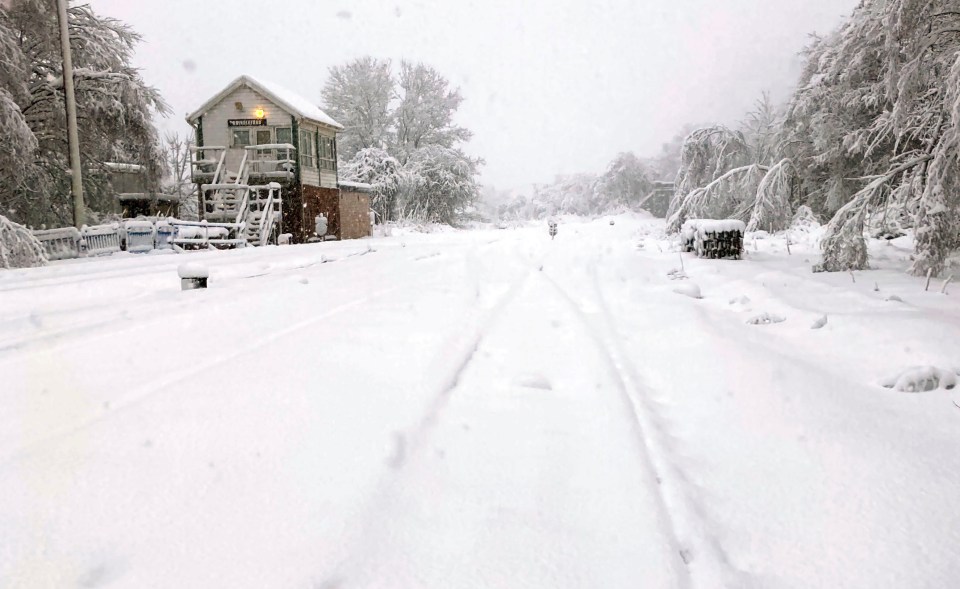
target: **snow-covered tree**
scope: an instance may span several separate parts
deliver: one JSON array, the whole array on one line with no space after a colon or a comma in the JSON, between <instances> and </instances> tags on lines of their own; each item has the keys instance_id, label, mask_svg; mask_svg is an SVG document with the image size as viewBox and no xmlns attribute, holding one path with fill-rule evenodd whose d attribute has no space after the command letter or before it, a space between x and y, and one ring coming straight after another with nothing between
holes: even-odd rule
<instances>
[{"instance_id":1,"label":"snow-covered tree","mask_svg":"<svg viewBox=\"0 0 960 589\"><path fill-rule=\"evenodd\" d=\"M451 89L448 80L432 67L421 63L414 64L407 61L402 61L399 79L400 102L395 112L396 126L396 140L394 153L404 164L414 151L427 146L435 146L450 148L470 139L473 133L453 123L454 116L463 99L458 89Z\"/></svg>"},{"instance_id":2,"label":"snow-covered tree","mask_svg":"<svg viewBox=\"0 0 960 589\"><path fill-rule=\"evenodd\" d=\"M680 131L668 141L662 144L659 153L651 158L650 167L653 180L672 182L676 180L682 165L682 149L686 138L695 130L707 127L708 125L685 124Z\"/></svg>"},{"instance_id":3,"label":"snow-covered tree","mask_svg":"<svg viewBox=\"0 0 960 589\"><path fill-rule=\"evenodd\" d=\"M653 187L648 166L641 161L636 155L630 152L624 152L617 155L600 178L596 190L594 209L597 213L619 209L635 209L651 193Z\"/></svg>"},{"instance_id":4,"label":"snow-covered tree","mask_svg":"<svg viewBox=\"0 0 960 589\"><path fill-rule=\"evenodd\" d=\"M596 214L603 211L597 211L599 177L593 174L580 173L558 176L552 184L535 186L532 200L541 217L559 214L584 215Z\"/></svg>"},{"instance_id":5,"label":"snow-covered tree","mask_svg":"<svg viewBox=\"0 0 960 589\"><path fill-rule=\"evenodd\" d=\"M0 125L3 161L0 165L0 208L17 220L33 225L70 223L71 217L62 67L56 11L53 0L11 0L0 12ZM156 90L146 85L130 61L139 35L118 20L97 16L88 5L72 5L68 9L78 111L81 160L85 170L84 187L88 205L92 210L112 208L114 202L103 162L118 161L143 165L152 178L161 178L165 159L152 118L155 113L169 112Z\"/></svg>"},{"instance_id":6,"label":"snow-covered tree","mask_svg":"<svg viewBox=\"0 0 960 589\"><path fill-rule=\"evenodd\" d=\"M808 64L788 112L784 142L795 155L806 203L819 212L833 215L823 240L824 256L822 267L832 270L866 267L867 261L864 229L874 216L913 215L916 238L914 273L941 272L946 255L957 247L958 210L957 143L960 42L960 15L955 0L864 0L836 33L816 41L808 52Z\"/></svg>"},{"instance_id":7,"label":"snow-covered tree","mask_svg":"<svg viewBox=\"0 0 960 589\"><path fill-rule=\"evenodd\" d=\"M750 161L767 165L779 157L779 135L782 123L781 117L768 92L763 92L761 96L755 103L754 107L740 123L740 130L750 151Z\"/></svg>"},{"instance_id":8,"label":"snow-covered tree","mask_svg":"<svg viewBox=\"0 0 960 589\"><path fill-rule=\"evenodd\" d=\"M400 212L402 217L427 222L454 224L467 208L479 198L480 188L477 178L480 161L469 157L458 149L436 145L431 145L412 152L404 170L404 181L401 193Z\"/></svg>"},{"instance_id":9,"label":"snow-covered tree","mask_svg":"<svg viewBox=\"0 0 960 589\"><path fill-rule=\"evenodd\" d=\"M179 218L186 220L199 220L198 206L199 202L195 195L196 188L191 179L191 146L193 142L192 137L183 138L177 133L168 133L164 140L164 145L168 174L162 186L162 190L165 194L176 195L179 200Z\"/></svg>"},{"instance_id":10,"label":"snow-covered tree","mask_svg":"<svg viewBox=\"0 0 960 589\"><path fill-rule=\"evenodd\" d=\"M364 56L342 65L330 67L328 80L322 90L322 97L325 107L331 116L346 127L338 136L338 155L344 161L350 161L360 150L368 148L386 148L393 136L393 115L391 103L395 95L395 84L390 61Z\"/></svg>"},{"instance_id":11,"label":"snow-covered tree","mask_svg":"<svg viewBox=\"0 0 960 589\"><path fill-rule=\"evenodd\" d=\"M382 221L391 221L396 219L397 213L397 199L403 182L404 172L398 160L390 155L386 150L379 148L365 148L358 151L353 158L341 168L341 177L346 180L370 184L373 191L371 202L372 207Z\"/></svg>"},{"instance_id":12,"label":"snow-covered tree","mask_svg":"<svg viewBox=\"0 0 960 589\"><path fill-rule=\"evenodd\" d=\"M797 171L792 159L783 157L780 142L782 119L768 94L764 92L736 131L720 125L694 130L684 142L681 154L681 165L674 196L668 212L668 230L678 231L685 219L698 217L739 219L746 223L748 230L778 231L788 228L792 214L791 196L797 191Z\"/></svg>"},{"instance_id":13,"label":"snow-covered tree","mask_svg":"<svg viewBox=\"0 0 960 589\"><path fill-rule=\"evenodd\" d=\"M372 206L382 219L391 220L403 216L429 221L450 222L478 197L479 187L475 178L481 160L469 158L459 148L460 143L469 139L472 133L452 122L463 99L458 89L452 89L447 79L432 67L421 63L401 61L399 76L393 77L390 60L362 57L342 66L333 67L322 94L326 108L347 129L337 137L341 176L345 179L370 184L374 190ZM437 191L443 186L450 187L451 193L445 196Z\"/></svg>"}]
</instances>

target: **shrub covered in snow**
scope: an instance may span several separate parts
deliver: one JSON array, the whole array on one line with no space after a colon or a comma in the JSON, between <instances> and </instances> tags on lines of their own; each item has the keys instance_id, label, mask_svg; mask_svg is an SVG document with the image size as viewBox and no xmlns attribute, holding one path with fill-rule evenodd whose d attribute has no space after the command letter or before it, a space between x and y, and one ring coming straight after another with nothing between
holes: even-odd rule
<instances>
[{"instance_id":1,"label":"shrub covered in snow","mask_svg":"<svg viewBox=\"0 0 960 589\"><path fill-rule=\"evenodd\" d=\"M403 170L398 160L390 155L386 150L374 147L359 149L352 159L344 163L341 168L341 177L345 180L366 183L372 187L371 206L382 222L392 221L396 219L397 205L397 198L403 181Z\"/></svg>"},{"instance_id":2,"label":"shrub covered in snow","mask_svg":"<svg viewBox=\"0 0 960 589\"><path fill-rule=\"evenodd\" d=\"M0 215L0 269L20 268L40 266L47 262L46 254L40 241L31 233L29 229Z\"/></svg>"},{"instance_id":3,"label":"shrub covered in snow","mask_svg":"<svg viewBox=\"0 0 960 589\"><path fill-rule=\"evenodd\" d=\"M880 385L902 392L922 392L940 389L950 390L956 387L958 381L956 371L930 366L920 366L907 369L882 381Z\"/></svg>"}]
</instances>

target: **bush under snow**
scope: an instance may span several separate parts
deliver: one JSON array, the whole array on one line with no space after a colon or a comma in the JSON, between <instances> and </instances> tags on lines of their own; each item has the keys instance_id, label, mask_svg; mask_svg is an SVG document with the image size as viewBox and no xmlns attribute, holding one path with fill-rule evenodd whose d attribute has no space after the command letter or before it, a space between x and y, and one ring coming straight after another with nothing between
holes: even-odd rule
<instances>
[{"instance_id":1,"label":"bush under snow","mask_svg":"<svg viewBox=\"0 0 960 589\"><path fill-rule=\"evenodd\" d=\"M45 250L40 242L29 229L0 215L0 268L4 269L34 267L44 265L47 261Z\"/></svg>"},{"instance_id":2,"label":"bush under snow","mask_svg":"<svg viewBox=\"0 0 960 589\"><path fill-rule=\"evenodd\" d=\"M881 382L882 386L902 392L922 392L940 389L950 390L956 387L957 381L957 375L953 370L943 369L932 366L919 366L910 368Z\"/></svg>"}]
</instances>

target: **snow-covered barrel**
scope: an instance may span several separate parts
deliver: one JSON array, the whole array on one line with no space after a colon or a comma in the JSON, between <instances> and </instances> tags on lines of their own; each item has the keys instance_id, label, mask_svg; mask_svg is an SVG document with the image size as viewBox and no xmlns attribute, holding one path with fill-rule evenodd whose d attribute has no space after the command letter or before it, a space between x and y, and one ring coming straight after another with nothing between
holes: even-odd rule
<instances>
[{"instance_id":1,"label":"snow-covered barrel","mask_svg":"<svg viewBox=\"0 0 960 589\"><path fill-rule=\"evenodd\" d=\"M181 279L181 289L184 290L202 289L207 288L207 284L209 276L209 271L206 266L195 262L181 264L178 268L178 274Z\"/></svg>"},{"instance_id":2,"label":"snow-covered barrel","mask_svg":"<svg viewBox=\"0 0 960 589\"><path fill-rule=\"evenodd\" d=\"M714 259L727 258L741 259L743 252L743 239L746 227L742 221L733 219L720 220L702 219L693 219L685 222L681 229L684 251L695 251L698 257Z\"/></svg>"}]
</instances>

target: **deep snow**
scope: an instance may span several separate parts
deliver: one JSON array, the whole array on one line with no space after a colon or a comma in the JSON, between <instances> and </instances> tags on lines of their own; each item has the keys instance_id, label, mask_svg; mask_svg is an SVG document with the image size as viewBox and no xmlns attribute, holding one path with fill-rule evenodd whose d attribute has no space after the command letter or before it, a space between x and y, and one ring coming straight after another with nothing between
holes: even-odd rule
<instances>
[{"instance_id":1,"label":"deep snow","mask_svg":"<svg viewBox=\"0 0 960 589\"><path fill-rule=\"evenodd\" d=\"M949 587L960 578L960 411L956 389L903 393L891 387L905 371L948 378L960 365L960 303L902 272L910 249L906 239L872 244L877 271L813 275L815 234L794 233L787 254L784 236L747 236L748 256L742 261L702 260L680 253L662 235L663 221L625 215L591 222L564 219L552 241L544 224L520 229L406 233L358 241L179 255L123 255L0 274L0 587L695 587ZM181 292L177 267L191 261L210 269L210 289Z\"/></svg>"}]
</instances>

